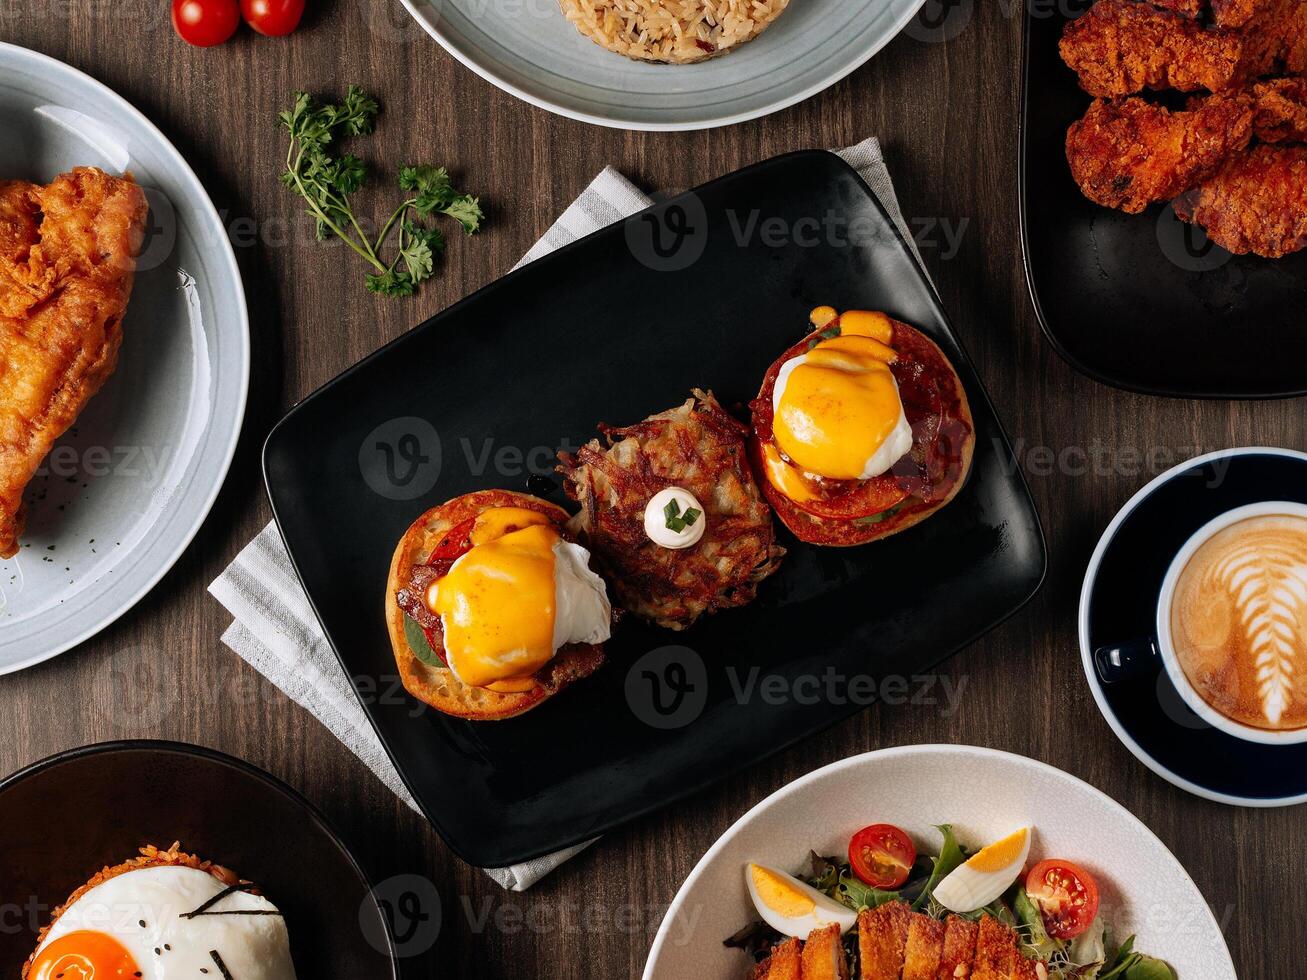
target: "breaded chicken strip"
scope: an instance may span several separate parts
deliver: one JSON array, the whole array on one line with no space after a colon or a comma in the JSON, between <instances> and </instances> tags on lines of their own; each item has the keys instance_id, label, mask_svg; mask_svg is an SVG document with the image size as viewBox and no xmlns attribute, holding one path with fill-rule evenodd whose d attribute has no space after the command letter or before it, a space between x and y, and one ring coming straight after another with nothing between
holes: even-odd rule
<instances>
[{"instance_id":1,"label":"breaded chicken strip","mask_svg":"<svg viewBox=\"0 0 1307 980\"><path fill-rule=\"evenodd\" d=\"M1206 0L1151 0L1153 6L1180 14L1189 18L1197 18L1206 12Z\"/></svg>"},{"instance_id":2,"label":"breaded chicken strip","mask_svg":"<svg viewBox=\"0 0 1307 980\"><path fill-rule=\"evenodd\" d=\"M0 272L0 558L15 555L23 526L22 493L43 459L114 370L121 337L121 320L129 299L147 212L146 198L130 177L114 178L94 168L78 168L43 188L24 187L29 203L23 204L10 184L0 195L1 207L18 221L0 234L5 266ZM23 213L43 215L35 230L23 224Z\"/></svg>"},{"instance_id":3,"label":"breaded chicken strip","mask_svg":"<svg viewBox=\"0 0 1307 980\"><path fill-rule=\"evenodd\" d=\"M1259 82L1251 88L1251 96L1255 107L1254 130L1256 137L1264 142L1307 142L1307 78L1298 76Z\"/></svg>"},{"instance_id":4,"label":"breaded chicken strip","mask_svg":"<svg viewBox=\"0 0 1307 980\"><path fill-rule=\"evenodd\" d=\"M1213 19L1217 26L1228 28L1238 28L1243 26L1257 14L1274 5L1277 0L1210 0Z\"/></svg>"},{"instance_id":5,"label":"breaded chicken strip","mask_svg":"<svg viewBox=\"0 0 1307 980\"><path fill-rule=\"evenodd\" d=\"M1176 212L1182 219L1203 226L1210 239L1235 254L1251 253L1270 258L1278 258L1307 247L1307 146L1263 144L1237 155L1215 176L1176 201Z\"/></svg>"},{"instance_id":6,"label":"breaded chicken strip","mask_svg":"<svg viewBox=\"0 0 1307 980\"><path fill-rule=\"evenodd\" d=\"M1217 172L1231 154L1248 146L1252 131L1253 109L1248 99L1215 97L1199 102L1194 109L1173 112L1136 96L1119 101L1096 100L1083 118L1070 126L1065 148L1072 174L1085 196L1096 203L1130 213L1141 213L1150 203L1170 200Z\"/></svg>"},{"instance_id":7,"label":"breaded chicken strip","mask_svg":"<svg viewBox=\"0 0 1307 980\"><path fill-rule=\"evenodd\" d=\"M1086 14L1067 24L1059 47L1065 63L1078 73L1081 87L1091 95L1108 98L1132 94L1143 90L1173 88L1183 91L1222 91L1239 84L1243 76L1244 44L1239 34L1218 28L1210 28L1174 12L1160 9L1139 0L1099 0Z\"/></svg>"}]
</instances>

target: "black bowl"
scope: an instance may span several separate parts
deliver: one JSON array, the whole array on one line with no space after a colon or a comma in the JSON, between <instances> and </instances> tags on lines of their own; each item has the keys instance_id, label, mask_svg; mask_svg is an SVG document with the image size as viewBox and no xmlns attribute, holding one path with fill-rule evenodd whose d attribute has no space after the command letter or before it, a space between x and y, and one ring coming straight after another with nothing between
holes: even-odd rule
<instances>
[{"instance_id":1,"label":"black bowl","mask_svg":"<svg viewBox=\"0 0 1307 980\"><path fill-rule=\"evenodd\" d=\"M134 858L142 845L164 848L179 840L183 850L224 865L255 884L285 915L298 977L326 980L397 977L391 940L385 917L361 868L321 815L295 791L248 764L203 747L159 741L119 741L66 751L15 773L0 783L0 884L6 918L0 924L0 975L14 978L36 945L38 929L48 923L50 911L103 867Z\"/></svg>"}]
</instances>

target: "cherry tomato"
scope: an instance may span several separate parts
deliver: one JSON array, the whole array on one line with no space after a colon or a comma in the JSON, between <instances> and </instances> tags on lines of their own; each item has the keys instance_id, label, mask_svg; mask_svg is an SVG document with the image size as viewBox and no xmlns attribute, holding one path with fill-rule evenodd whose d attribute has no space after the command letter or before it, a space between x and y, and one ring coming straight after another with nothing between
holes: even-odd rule
<instances>
[{"instance_id":1,"label":"cherry tomato","mask_svg":"<svg viewBox=\"0 0 1307 980\"><path fill-rule=\"evenodd\" d=\"M236 0L172 0L172 21L177 34L189 44L200 47L209 47L223 43L232 37L240 24L240 11Z\"/></svg>"},{"instance_id":2,"label":"cherry tomato","mask_svg":"<svg viewBox=\"0 0 1307 980\"><path fill-rule=\"evenodd\" d=\"M240 0L241 13L245 21L258 33L268 36L283 36L292 33L299 24L305 9L305 0Z\"/></svg>"},{"instance_id":3,"label":"cherry tomato","mask_svg":"<svg viewBox=\"0 0 1307 980\"><path fill-rule=\"evenodd\" d=\"M1025 885L1027 893L1041 913L1049 935L1060 940L1074 939L1084 933L1094 921L1099 907L1099 893L1095 880L1087 871L1072 863L1060 860L1045 860L1035 865L1028 874Z\"/></svg>"},{"instance_id":4,"label":"cherry tomato","mask_svg":"<svg viewBox=\"0 0 1307 980\"><path fill-rule=\"evenodd\" d=\"M887 824L879 824L866 827L856 833L850 841L849 850L849 860L853 871L860 880L873 887L885 890L895 890L906 882L918 854L910 838L898 827Z\"/></svg>"}]
</instances>

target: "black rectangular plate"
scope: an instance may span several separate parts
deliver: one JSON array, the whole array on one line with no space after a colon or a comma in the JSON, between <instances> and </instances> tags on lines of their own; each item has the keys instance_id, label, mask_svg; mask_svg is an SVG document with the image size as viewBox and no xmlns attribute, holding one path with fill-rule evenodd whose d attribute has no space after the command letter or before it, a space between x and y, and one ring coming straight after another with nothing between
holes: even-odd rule
<instances>
[{"instance_id":1,"label":"black rectangular plate","mask_svg":"<svg viewBox=\"0 0 1307 980\"><path fill-rule=\"evenodd\" d=\"M418 513L451 497L485 487L541 491L521 466L552 477L552 450L592 438L598 422L630 423L684 401L693 386L711 387L727 407L753 398L769 362L804 334L807 312L815 305L883 309L931 334L958 368L974 411L978 444L971 478L956 500L918 528L857 549L819 549L782 538L790 553L750 607L719 614L678 635L624 620L607 646L609 662L598 674L517 720L468 724L416 706L409 698L364 695L364 705L406 784L451 848L472 865L503 866L574 844L687 795L854 713L858 705L736 697L751 668L782 676L910 674L928 669L1014 612L1039 588L1046 564L1037 514L993 409L922 273L875 198L853 170L830 153L807 152L785 156L728 176L575 243L485 288L373 355L301 403L272 431L265 448L265 475L278 523L320 620L347 673L384 695L396 673L383 620L384 585L394 544ZM378 481L388 452L407 475L404 433L426 431L420 454L440 461L436 482L418 499L393 499L407 490ZM672 719L652 712L651 669L669 683L663 694L693 685ZM812 231L832 214L850 233ZM654 228L667 232L661 254L649 247ZM777 228L797 230L789 245L773 236ZM691 229L676 251L676 228Z\"/></svg>"},{"instance_id":2,"label":"black rectangular plate","mask_svg":"<svg viewBox=\"0 0 1307 980\"><path fill-rule=\"evenodd\" d=\"M1208 241L1202 230L1178 221L1170 205L1155 205L1136 216L1097 206L1083 196L1071 176L1065 153L1065 132L1091 103L1059 56L1058 43L1066 21L1091 6L1091 0L1070 0L1062 4L1028 4L1020 167L1022 232L1027 276L1038 319L1052 344L1075 368L1104 383L1144 393L1182 397L1241 398L1285 397L1307 393L1307 251L1278 260L1233 255Z\"/></svg>"}]
</instances>

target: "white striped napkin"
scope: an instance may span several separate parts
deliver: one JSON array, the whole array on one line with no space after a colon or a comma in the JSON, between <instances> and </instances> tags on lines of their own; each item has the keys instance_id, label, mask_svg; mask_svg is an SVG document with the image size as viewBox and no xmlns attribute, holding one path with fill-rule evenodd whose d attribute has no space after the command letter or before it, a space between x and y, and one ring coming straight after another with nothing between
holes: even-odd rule
<instances>
[{"instance_id":1,"label":"white striped napkin","mask_svg":"<svg viewBox=\"0 0 1307 980\"><path fill-rule=\"evenodd\" d=\"M209 590L235 618L222 640L290 698L313 714L403 801L420 812L389 759L361 707L346 673L341 669L301 589L275 523L270 523L211 585ZM603 171L522 259L521 266L649 206L653 202L610 166ZM902 218L890 176L882 158L879 142L874 137L837 153L863 177L909 242L913 240ZM484 869L501 887L523 892L593 841L508 868Z\"/></svg>"}]
</instances>

